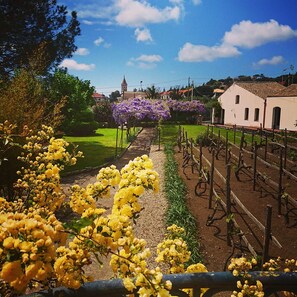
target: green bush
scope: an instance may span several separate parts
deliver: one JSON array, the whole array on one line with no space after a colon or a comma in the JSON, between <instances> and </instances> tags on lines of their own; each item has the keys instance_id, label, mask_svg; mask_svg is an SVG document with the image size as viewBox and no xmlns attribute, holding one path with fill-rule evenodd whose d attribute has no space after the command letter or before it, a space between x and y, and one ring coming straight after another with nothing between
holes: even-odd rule
<instances>
[{"instance_id":1,"label":"green bush","mask_svg":"<svg viewBox=\"0 0 297 297\"><path fill-rule=\"evenodd\" d=\"M86 136L95 135L96 130L99 128L99 124L95 121L90 121L92 122L74 122L69 125L65 131L67 135L76 136Z\"/></svg>"}]
</instances>

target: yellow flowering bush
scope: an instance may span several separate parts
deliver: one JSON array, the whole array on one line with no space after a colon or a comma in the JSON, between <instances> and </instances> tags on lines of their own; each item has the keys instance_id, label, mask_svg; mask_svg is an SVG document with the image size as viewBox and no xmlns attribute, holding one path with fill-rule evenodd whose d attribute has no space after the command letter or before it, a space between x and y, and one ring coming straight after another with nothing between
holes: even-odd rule
<instances>
[{"instance_id":1,"label":"yellow flowering bush","mask_svg":"<svg viewBox=\"0 0 297 297\"><path fill-rule=\"evenodd\" d=\"M84 188L73 184L68 197L61 187L60 173L66 164L75 164L77 157L81 157L81 153L67 152L68 143L61 139L54 138L53 130L49 127L44 126L35 134L25 126L26 143L22 145L23 152L19 158L24 165L18 173L19 177L15 185L15 199L11 201L5 197L0 197L0 295L3 288L8 288L15 295L24 293L28 287L49 288L53 286L64 286L75 289L79 288L84 282L92 281L92 276L86 274L86 266L92 262L92 255L98 262L101 268L102 258L111 255L110 264L115 276L123 279L124 285L129 292L136 292L141 296L169 296L172 285L170 281L162 281L163 273L180 273L207 272L206 267L200 263L186 266L190 256L186 242L182 239L185 235L184 229L175 225L168 227L165 239L157 247L156 267L152 269L148 267L147 261L151 256L151 252L146 246L146 240L134 236L133 225L142 209L138 198L147 190L159 191L159 177L157 172L153 170L153 164L147 154L132 160L120 171L113 165L99 171L96 182ZM231 259L229 268L235 276L244 276L245 280L237 284L239 291L233 293L233 296L263 296L263 289L260 281L249 285L248 272L257 264L255 260L249 261L245 258ZM13 140L11 136L14 126L6 122L0 125L0 138L1 150L8 143L13 146ZM111 187L116 188L110 213L97 205L98 199L109 197ZM69 206L77 220L62 223L63 218L60 211L62 205ZM296 260L287 260L284 271L296 271ZM278 261L266 265L267 271L278 268ZM190 288L183 290L191 296L193 292ZM158 267L160 262L165 269Z\"/></svg>"},{"instance_id":2,"label":"yellow flowering bush","mask_svg":"<svg viewBox=\"0 0 297 297\"><path fill-rule=\"evenodd\" d=\"M64 229L61 222L57 220L54 214L43 208L32 208L26 209L22 212L15 211L14 207L15 203L4 202L4 198L1 198L0 207L0 259L1 267L0 278L10 284L16 291L23 292L31 281L45 284L54 276L52 264L56 257L56 248L60 245L64 245L66 241L66 234L60 231ZM9 203L9 212L6 208ZM20 200L17 204L21 204Z\"/></svg>"},{"instance_id":3,"label":"yellow flowering bush","mask_svg":"<svg viewBox=\"0 0 297 297\"><path fill-rule=\"evenodd\" d=\"M157 247L157 251L158 255L155 262L162 262L168 265L168 269L167 273L185 273L185 264L190 258L190 253L188 250L186 242L180 237L184 233L184 229L175 225L173 225L167 228L167 233L163 242L159 243Z\"/></svg>"}]
</instances>

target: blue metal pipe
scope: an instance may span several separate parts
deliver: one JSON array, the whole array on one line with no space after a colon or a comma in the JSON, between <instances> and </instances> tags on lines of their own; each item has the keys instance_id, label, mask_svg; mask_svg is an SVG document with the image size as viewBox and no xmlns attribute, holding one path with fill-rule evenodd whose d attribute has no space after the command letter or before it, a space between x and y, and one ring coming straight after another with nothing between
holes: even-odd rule
<instances>
[{"instance_id":1,"label":"blue metal pipe","mask_svg":"<svg viewBox=\"0 0 297 297\"><path fill-rule=\"evenodd\" d=\"M243 280L239 277L235 277L229 272L210 272L206 273L194 273L178 274L164 275L163 279L172 281L172 294L180 296L185 296L179 289L186 288L194 288L194 296L200 296L200 288L210 288L204 295L205 297L212 296L217 292L230 291L236 290L236 282L239 280ZM95 282L85 283L83 286L76 290L70 289L63 287L55 288L48 291L43 291L26 295L26 297L75 297L122 296L129 293L123 286L122 280L118 279L111 279L113 280L93 281ZM258 272L250 272L252 282L253 281L260 280L263 285L266 297L273 293L281 291L289 291L297 294L297 273L269 272Z\"/></svg>"}]
</instances>

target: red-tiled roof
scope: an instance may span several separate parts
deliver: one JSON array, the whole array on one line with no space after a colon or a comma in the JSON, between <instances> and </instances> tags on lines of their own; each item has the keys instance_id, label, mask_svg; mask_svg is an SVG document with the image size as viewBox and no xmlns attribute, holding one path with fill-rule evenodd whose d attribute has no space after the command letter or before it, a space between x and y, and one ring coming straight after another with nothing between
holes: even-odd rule
<instances>
[{"instance_id":1,"label":"red-tiled roof","mask_svg":"<svg viewBox=\"0 0 297 297\"><path fill-rule=\"evenodd\" d=\"M92 97L95 98L105 98L105 95L103 94L97 93L93 93Z\"/></svg>"}]
</instances>

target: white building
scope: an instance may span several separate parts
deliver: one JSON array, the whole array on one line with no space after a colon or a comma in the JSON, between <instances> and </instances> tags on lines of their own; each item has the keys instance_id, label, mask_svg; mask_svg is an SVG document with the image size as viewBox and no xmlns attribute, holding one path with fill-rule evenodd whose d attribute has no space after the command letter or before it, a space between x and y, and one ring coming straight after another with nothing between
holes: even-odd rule
<instances>
[{"instance_id":1,"label":"white building","mask_svg":"<svg viewBox=\"0 0 297 297\"><path fill-rule=\"evenodd\" d=\"M222 107L222 115L221 122L226 125L234 125L250 127L261 127L269 129L271 128L280 129L297 130L296 124L297 116L297 89L296 85L292 85L287 88L275 82L236 82L226 90L218 99Z\"/></svg>"}]
</instances>

